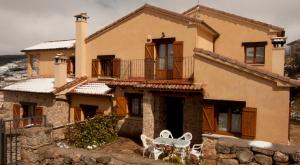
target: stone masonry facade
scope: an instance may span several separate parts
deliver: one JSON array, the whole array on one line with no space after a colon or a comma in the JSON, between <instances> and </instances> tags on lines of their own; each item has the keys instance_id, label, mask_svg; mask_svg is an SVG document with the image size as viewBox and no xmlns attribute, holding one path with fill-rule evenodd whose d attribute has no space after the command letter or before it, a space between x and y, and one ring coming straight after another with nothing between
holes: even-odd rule
<instances>
[{"instance_id":1,"label":"stone masonry facade","mask_svg":"<svg viewBox=\"0 0 300 165\"><path fill-rule=\"evenodd\" d=\"M69 106L68 102L62 99L60 100L55 99L55 96L51 94L30 93L22 92L5 92L4 94L4 98L3 107L0 113L0 117L3 119L12 119L13 117L13 105L16 104L20 104L20 102L25 102L36 103L37 106L43 107L43 115L47 115L47 123L48 123L55 127L64 125L68 123L69 113ZM21 108L21 117L22 115L22 110Z\"/></svg>"}]
</instances>

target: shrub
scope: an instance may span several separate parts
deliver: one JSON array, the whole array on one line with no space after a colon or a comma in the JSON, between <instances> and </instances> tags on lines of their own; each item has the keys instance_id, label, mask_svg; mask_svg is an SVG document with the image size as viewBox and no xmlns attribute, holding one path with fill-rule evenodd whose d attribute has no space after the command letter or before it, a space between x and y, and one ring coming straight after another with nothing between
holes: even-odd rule
<instances>
[{"instance_id":1,"label":"shrub","mask_svg":"<svg viewBox=\"0 0 300 165\"><path fill-rule=\"evenodd\" d=\"M117 124L118 120L115 116L111 115L113 116L97 116L89 120L79 123L77 123L69 128L68 132L66 132L67 142L71 145L81 148L86 148L89 146L97 146L105 144L114 140L117 138Z\"/></svg>"}]
</instances>

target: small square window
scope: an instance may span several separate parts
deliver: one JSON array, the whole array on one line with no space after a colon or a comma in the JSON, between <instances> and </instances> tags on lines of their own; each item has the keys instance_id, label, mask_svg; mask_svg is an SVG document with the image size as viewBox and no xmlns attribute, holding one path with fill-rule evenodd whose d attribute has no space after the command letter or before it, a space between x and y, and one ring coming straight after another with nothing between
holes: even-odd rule
<instances>
[{"instance_id":1,"label":"small square window","mask_svg":"<svg viewBox=\"0 0 300 165\"><path fill-rule=\"evenodd\" d=\"M245 62L248 64L264 64L265 62L265 44L266 46L267 42L251 42L249 43L245 43L241 44L245 47Z\"/></svg>"}]
</instances>

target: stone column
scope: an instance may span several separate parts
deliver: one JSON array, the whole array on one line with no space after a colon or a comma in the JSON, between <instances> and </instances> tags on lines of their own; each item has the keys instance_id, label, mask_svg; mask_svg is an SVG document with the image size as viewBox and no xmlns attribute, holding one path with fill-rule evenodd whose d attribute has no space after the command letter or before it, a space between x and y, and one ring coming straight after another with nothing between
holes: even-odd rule
<instances>
[{"instance_id":1,"label":"stone column","mask_svg":"<svg viewBox=\"0 0 300 165\"><path fill-rule=\"evenodd\" d=\"M22 164L27 165L38 165L40 160L39 155L39 151L37 150L41 147L49 145L52 143L51 134L51 129L49 128L39 127L36 127L32 128L24 129L24 130L20 138L21 144L20 142L21 150L21 156Z\"/></svg>"},{"instance_id":2,"label":"stone column","mask_svg":"<svg viewBox=\"0 0 300 165\"><path fill-rule=\"evenodd\" d=\"M144 92L143 99L143 134L151 138L154 138L154 104L154 99L152 94L148 92Z\"/></svg>"}]
</instances>

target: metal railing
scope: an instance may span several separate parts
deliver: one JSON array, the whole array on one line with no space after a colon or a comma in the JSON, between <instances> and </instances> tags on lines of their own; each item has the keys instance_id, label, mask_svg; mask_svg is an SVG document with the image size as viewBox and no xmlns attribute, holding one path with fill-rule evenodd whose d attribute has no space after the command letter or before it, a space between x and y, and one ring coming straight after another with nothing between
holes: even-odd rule
<instances>
[{"instance_id":1,"label":"metal railing","mask_svg":"<svg viewBox=\"0 0 300 165\"><path fill-rule=\"evenodd\" d=\"M293 122L294 121L300 122L300 112L291 112L290 118Z\"/></svg>"},{"instance_id":2,"label":"metal railing","mask_svg":"<svg viewBox=\"0 0 300 165\"><path fill-rule=\"evenodd\" d=\"M0 145L1 143L0 150L0 164L20 164L21 160L21 147L19 141L20 141L19 137L24 129L32 127L38 127L47 126L47 121L46 116L33 116L35 117L19 118L18 118L10 120L0 120Z\"/></svg>"},{"instance_id":3,"label":"metal railing","mask_svg":"<svg viewBox=\"0 0 300 165\"><path fill-rule=\"evenodd\" d=\"M143 59L125 60L121 60L120 72L120 79L141 79L158 80L162 80L185 79L189 79L193 78L194 68L194 61L193 57L184 57L182 58L172 58L167 61L169 59L158 59L154 60L150 59Z\"/></svg>"}]
</instances>

